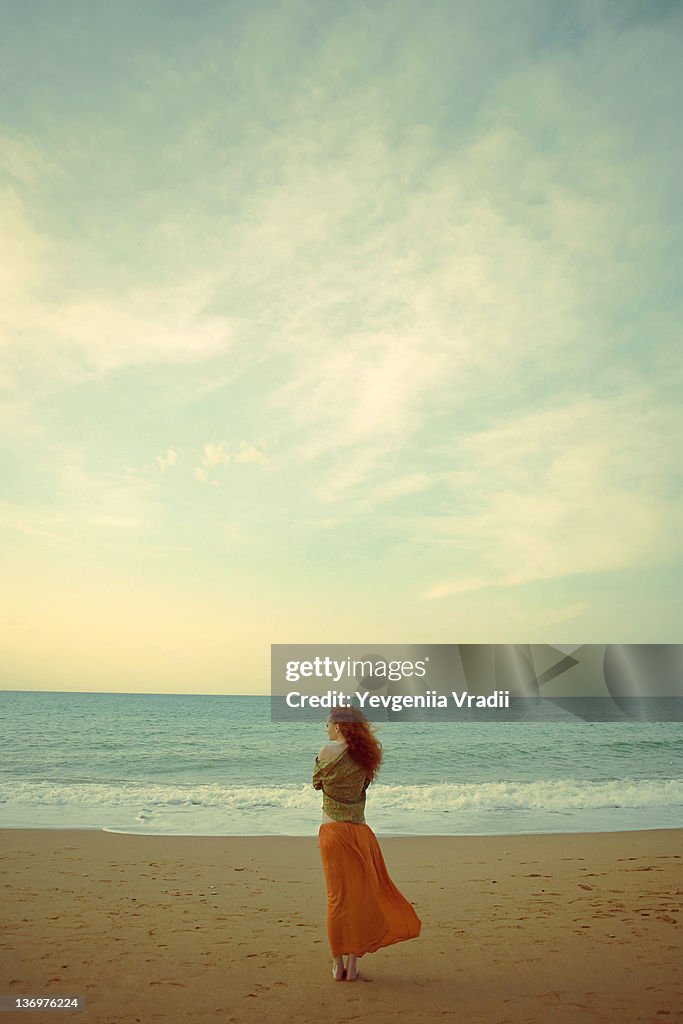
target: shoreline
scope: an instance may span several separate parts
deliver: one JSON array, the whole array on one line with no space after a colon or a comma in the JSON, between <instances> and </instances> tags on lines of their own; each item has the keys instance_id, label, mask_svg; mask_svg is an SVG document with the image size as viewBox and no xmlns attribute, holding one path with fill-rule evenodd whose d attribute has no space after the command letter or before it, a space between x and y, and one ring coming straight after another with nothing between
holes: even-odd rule
<instances>
[{"instance_id":1,"label":"shoreline","mask_svg":"<svg viewBox=\"0 0 683 1024\"><path fill-rule=\"evenodd\" d=\"M422 919L421 937L365 956L360 964L370 983L334 984L325 929L326 896L316 836L170 836L83 829L0 829L0 878L5 924L1 941L0 995L84 996L88 1023L203 1020L210 1016L233 1022L271 1020L273 1024L304 1024L368 1014L377 1022L427 1020L453 1013L476 1024L638 1021L675 1017L683 1003L680 926L683 892L681 873L682 828L596 833L548 833L496 836L378 836L390 875ZM53 1013L30 1011L33 1022L53 1021ZM21 1016L9 1011L8 1022Z\"/></svg>"},{"instance_id":2,"label":"shoreline","mask_svg":"<svg viewBox=\"0 0 683 1024\"><path fill-rule=\"evenodd\" d=\"M0 836L3 832L98 833L138 837L217 839L221 840L278 838L283 839L311 839L317 837L318 822L315 826L316 831L309 833L247 833L158 832L111 827L106 825L52 826L0 825ZM560 836L564 837L581 836L621 835L634 833L683 831L683 823L672 825L649 825L634 827L596 829L519 831L515 832L411 833L384 833L373 827L376 836L384 841L392 839L488 839L500 839L517 837Z\"/></svg>"},{"instance_id":3,"label":"shoreline","mask_svg":"<svg viewBox=\"0 0 683 1024\"><path fill-rule=\"evenodd\" d=\"M269 839L290 840L306 842L317 838L317 827L325 822L317 821L314 833L290 835L286 833L147 833L143 831L131 831L126 828L112 828L107 825L0 825L0 843L5 833L15 833L62 835L101 834L107 836L128 836L132 839L154 839L213 840L228 843L232 841ZM627 836L645 833L681 833L681 845L683 849L683 825L651 825L640 828L606 828L602 830L554 831L528 831L524 833L382 833L368 821L376 836L387 842L394 840L451 840L458 841L469 840L528 839L561 837L565 839L596 836Z\"/></svg>"}]
</instances>

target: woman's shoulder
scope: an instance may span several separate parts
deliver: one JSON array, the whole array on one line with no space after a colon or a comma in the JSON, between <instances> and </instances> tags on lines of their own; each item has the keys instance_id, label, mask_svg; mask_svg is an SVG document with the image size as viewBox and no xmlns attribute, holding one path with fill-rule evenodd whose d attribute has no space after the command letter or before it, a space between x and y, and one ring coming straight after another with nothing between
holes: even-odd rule
<instances>
[{"instance_id":1,"label":"woman's shoulder","mask_svg":"<svg viewBox=\"0 0 683 1024\"><path fill-rule=\"evenodd\" d=\"M320 760L330 761L336 759L341 753L347 749L346 744L340 744L335 742L331 742L323 745L320 749L318 756Z\"/></svg>"}]
</instances>

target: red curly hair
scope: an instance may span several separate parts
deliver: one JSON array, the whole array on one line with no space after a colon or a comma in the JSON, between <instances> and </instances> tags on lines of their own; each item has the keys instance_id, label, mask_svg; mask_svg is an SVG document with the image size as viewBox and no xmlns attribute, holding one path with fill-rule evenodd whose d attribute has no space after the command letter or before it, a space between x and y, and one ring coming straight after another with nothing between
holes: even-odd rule
<instances>
[{"instance_id":1,"label":"red curly hair","mask_svg":"<svg viewBox=\"0 0 683 1024\"><path fill-rule=\"evenodd\" d=\"M332 709L327 721L339 726L341 734L346 742L349 754L365 771L371 782L375 779L383 760L383 752L382 745L377 739L371 726L361 710L355 707L343 708L339 707Z\"/></svg>"}]
</instances>

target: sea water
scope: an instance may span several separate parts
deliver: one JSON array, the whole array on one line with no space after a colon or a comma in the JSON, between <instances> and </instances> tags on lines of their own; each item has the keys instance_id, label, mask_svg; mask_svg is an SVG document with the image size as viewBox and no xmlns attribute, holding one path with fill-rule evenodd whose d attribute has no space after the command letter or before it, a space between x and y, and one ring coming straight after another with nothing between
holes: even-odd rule
<instances>
[{"instance_id":1,"label":"sea water","mask_svg":"<svg viewBox=\"0 0 683 1024\"><path fill-rule=\"evenodd\" d=\"M325 712L316 723L273 723L267 696L69 693L0 691L0 827L91 828L140 833L218 835L315 835L320 821L321 795L310 785L315 756L326 739ZM387 722L375 725L384 749L384 762L376 782L368 790L366 818L378 835L466 835L625 830L683 826L683 724L679 721L561 721Z\"/></svg>"}]
</instances>

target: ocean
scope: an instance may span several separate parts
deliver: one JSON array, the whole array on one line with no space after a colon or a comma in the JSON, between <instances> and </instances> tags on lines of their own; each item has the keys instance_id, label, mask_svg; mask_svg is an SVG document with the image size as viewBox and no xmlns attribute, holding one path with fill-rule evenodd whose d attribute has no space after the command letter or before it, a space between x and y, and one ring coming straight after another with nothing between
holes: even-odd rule
<instances>
[{"instance_id":1,"label":"ocean","mask_svg":"<svg viewBox=\"0 0 683 1024\"><path fill-rule=\"evenodd\" d=\"M0 691L0 827L85 828L129 833L219 835L317 835L322 797L310 785L315 756L326 737L324 711L317 722L273 723L268 696L118 694ZM366 819L378 835L466 835L587 832L683 827L683 724L679 721L386 722L375 725L386 755L377 782L369 788Z\"/></svg>"}]
</instances>

